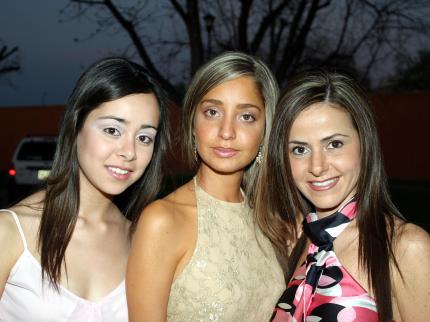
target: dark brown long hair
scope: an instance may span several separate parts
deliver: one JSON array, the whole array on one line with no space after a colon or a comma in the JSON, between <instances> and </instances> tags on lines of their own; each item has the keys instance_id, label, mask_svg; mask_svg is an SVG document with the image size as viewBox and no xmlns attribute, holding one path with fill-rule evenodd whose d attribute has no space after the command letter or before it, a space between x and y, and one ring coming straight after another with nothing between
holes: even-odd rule
<instances>
[{"instance_id":1,"label":"dark brown long hair","mask_svg":"<svg viewBox=\"0 0 430 322\"><path fill-rule=\"evenodd\" d=\"M128 195L122 203L121 209L126 217L132 221L133 228L138 216L145 206L157 196L162 181L163 163L168 141L168 130L167 99L162 89L143 67L124 58L114 57L103 59L92 65L79 79L68 101L59 134L57 147L51 172L48 178L41 221L38 238L38 245L41 255L42 278L48 277L49 281L57 288L60 277L62 265L64 261L65 252L75 227L77 219L80 200L79 168L76 145L77 137L89 113L105 102L112 101L131 94L142 93L153 93L158 101L160 115L153 156L143 176L123 193Z\"/></svg>"},{"instance_id":2,"label":"dark brown long hair","mask_svg":"<svg viewBox=\"0 0 430 322\"><path fill-rule=\"evenodd\" d=\"M393 243L395 235L395 218L403 218L390 199L380 146L375 121L367 98L364 91L353 78L345 74L318 70L303 73L293 80L282 94L276 110L268 148L267 163L259 178L258 189L259 193L256 202L256 218L261 228L284 255L291 251L288 275L296 268L300 254L304 251L305 241L302 237L293 249L287 247L298 240L297 225L309 211L309 203L300 193L293 180L288 154L288 139L292 125L299 114L312 104L324 102L338 106L348 112L360 138L361 163L360 174L357 185L358 214L357 219L359 234L358 257L359 263L368 273L368 282L375 295L380 321L392 321L392 314L390 269L392 264L399 270L393 251Z\"/></svg>"}]
</instances>

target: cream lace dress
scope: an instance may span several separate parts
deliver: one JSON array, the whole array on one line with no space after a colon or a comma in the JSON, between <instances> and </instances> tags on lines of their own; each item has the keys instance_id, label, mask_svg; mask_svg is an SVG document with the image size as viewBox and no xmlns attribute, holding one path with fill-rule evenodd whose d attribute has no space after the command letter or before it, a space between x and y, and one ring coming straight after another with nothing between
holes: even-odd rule
<instances>
[{"instance_id":1,"label":"cream lace dress","mask_svg":"<svg viewBox=\"0 0 430 322\"><path fill-rule=\"evenodd\" d=\"M231 203L218 200L208 194L195 183L196 190L198 225L198 232L196 246L190 261L172 285L168 305L167 321L174 322L221 321L225 322L256 321L260 322L269 321L276 303L285 288L283 273L270 243L254 225L250 210L246 203Z\"/></svg>"}]
</instances>

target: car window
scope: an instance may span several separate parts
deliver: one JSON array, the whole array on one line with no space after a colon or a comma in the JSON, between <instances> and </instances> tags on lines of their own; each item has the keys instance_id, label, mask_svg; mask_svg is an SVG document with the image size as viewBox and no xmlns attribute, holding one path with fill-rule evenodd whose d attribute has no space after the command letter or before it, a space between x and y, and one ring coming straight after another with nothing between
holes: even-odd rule
<instances>
[{"instance_id":1,"label":"car window","mask_svg":"<svg viewBox=\"0 0 430 322\"><path fill-rule=\"evenodd\" d=\"M52 161L55 152L56 146L56 142L40 142L32 141L23 143L17 156L17 160L23 161L27 160L34 161Z\"/></svg>"}]
</instances>

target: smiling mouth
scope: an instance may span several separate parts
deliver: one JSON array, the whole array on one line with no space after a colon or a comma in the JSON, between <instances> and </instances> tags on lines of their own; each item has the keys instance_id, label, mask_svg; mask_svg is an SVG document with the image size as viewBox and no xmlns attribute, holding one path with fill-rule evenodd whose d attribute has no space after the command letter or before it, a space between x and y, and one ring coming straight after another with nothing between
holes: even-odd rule
<instances>
[{"instance_id":1,"label":"smiling mouth","mask_svg":"<svg viewBox=\"0 0 430 322\"><path fill-rule=\"evenodd\" d=\"M129 173L130 171L127 170L114 167L108 167L109 170L117 174L121 175L125 175Z\"/></svg>"},{"instance_id":2,"label":"smiling mouth","mask_svg":"<svg viewBox=\"0 0 430 322\"><path fill-rule=\"evenodd\" d=\"M131 169L127 169L111 166L107 166L107 169L110 175L117 180L124 181L124 180L128 180L131 176L133 171Z\"/></svg>"},{"instance_id":3,"label":"smiling mouth","mask_svg":"<svg viewBox=\"0 0 430 322\"><path fill-rule=\"evenodd\" d=\"M327 190L335 186L337 183L339 179L339 177L335 177L324 181L313 181L309 182L310 186L313 190Z\"/></svg>"}]
</instances>

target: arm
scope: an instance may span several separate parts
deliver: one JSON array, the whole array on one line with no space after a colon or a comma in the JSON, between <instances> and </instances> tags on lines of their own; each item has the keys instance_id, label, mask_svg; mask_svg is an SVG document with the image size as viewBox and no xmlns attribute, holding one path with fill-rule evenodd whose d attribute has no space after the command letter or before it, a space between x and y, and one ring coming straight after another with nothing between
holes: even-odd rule
<instances>
[{"instance_id":1,"label":"arm","mask_svg":"<svg viewBox=\"0 0 430 322\"><path fill-rule=\"evenodd\" d=\"M127 268L126 282L127 298L129 314L129 321L149 322L162 322L166 321L167 307L170 290L179 259L182 257L183 253L181 227L181 222L176 219L163 204L165 201L157 201L146 208L140 217L132 245Z\"/></svg>"},{"instance_id":2,"label":"arm","mask_svg":"<svg viewBox=\"0 0 430 322\"><path fill-rule=\"evenodd\" d=\"M6 212L0 212L0 243L1 247L0 254L0 298L2 296L6 282L9 276L11 270L13 266L16 262L23 250L23 246L19 233L18 229L14 220L10 213Z\"/></svg>"},{"instance_id":3,"label":"arm","mask_svg":"<svg viewBox=\"0 0 430 322\"><path fill-rule=\"evenodd\" d=\"M417 226L408 223L399 237L396 249L396 255L403 278L403 281L397 270L393 267L393 277L395 296L402 321L428 321L430 313L430 237L427 232Z\"/></svg>"}]
</instances>

